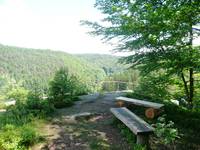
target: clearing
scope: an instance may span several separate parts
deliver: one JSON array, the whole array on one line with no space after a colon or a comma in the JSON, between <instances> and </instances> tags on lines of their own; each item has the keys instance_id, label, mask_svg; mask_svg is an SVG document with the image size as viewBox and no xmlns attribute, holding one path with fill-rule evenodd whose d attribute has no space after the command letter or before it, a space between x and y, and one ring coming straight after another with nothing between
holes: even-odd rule
<instances>
[{"instance_id":1,"label":"clearing","mask_svg":"<svg viewBox=\"0 0 200 150\"><path fill-rule=\"evenodd\" d=\"M47 141L44 143L36 145L31 149L36 150L40 149L45 150L64 150L62 149L71 150L127 150L131 149L129 144L126 141L121 135L118 129L113 126L112 123L113 117L109 109L115 105L114 101L116 97L123 95L125 93L108 93L104 94L96 94L81 96L81 101L77 101L74 105L68 108L59 109L53 119L48 123L41 129L41 133L47 137Z\"/></svg>"}]
</instances>

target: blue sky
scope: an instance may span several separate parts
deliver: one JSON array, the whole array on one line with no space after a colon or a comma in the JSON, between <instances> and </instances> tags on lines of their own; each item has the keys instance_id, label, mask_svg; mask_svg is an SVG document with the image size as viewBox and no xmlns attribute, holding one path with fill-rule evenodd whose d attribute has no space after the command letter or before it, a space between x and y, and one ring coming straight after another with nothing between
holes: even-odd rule
<instances>
[{"instance_id":1,"label":"blue sky","mask_svg":"<svg viewBox=\"0 0 200 150\"><path fill-rule=\"evenodd\" d=\"M47 49L60 50L65 51L71 53L111 53L108 51L113 48L107 44L103 44L99 37L92 37L85 33L89 30L86 27L80 26L80 20L84 20L99 21L102 17L99 11L93 7L95 0L0 0L0 17L1 21L0 28L0 42L1 44L33 48L40 48Z\"/></svg>"}]
</instances>

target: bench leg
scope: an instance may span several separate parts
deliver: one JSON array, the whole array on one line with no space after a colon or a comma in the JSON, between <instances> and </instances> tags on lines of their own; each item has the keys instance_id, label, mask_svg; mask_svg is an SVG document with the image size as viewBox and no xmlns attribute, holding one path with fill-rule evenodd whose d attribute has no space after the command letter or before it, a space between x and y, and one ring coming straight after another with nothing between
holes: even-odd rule
<instances>
[{"instance_id":1,"label":"bench leg","mask_svg":"<svg viewBox=\"0 0 200 150\"><path fill-rule=\"evenodd\" d=\"M142 145L146 145L144 146L148 147L149 141L149 135L137 135L137 139L136 143Z\"/></svg>"}]
</instances>

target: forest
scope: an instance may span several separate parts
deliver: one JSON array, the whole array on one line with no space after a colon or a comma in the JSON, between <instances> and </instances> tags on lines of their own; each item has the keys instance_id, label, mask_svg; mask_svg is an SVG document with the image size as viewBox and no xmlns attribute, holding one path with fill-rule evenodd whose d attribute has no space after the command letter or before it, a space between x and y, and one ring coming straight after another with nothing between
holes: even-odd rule
<instances>
[{"instance_id":1,"label":"forest","mask_svg":"<svg viewBox=\"0 0 200 150\"><path fill-rule=\"evenodd\" d=\"M143 0L96 0L94 7L104 15L102 20L98 22L87 20L79 21L83 27L90 28L89 35L101 37L104 42L117 42L114 51L124 54L131 51L131 55L119 56L100 54L69 54L65 52L46 49L34 49L3 45L0 45L0 150L26 150L31 149L35 150L42 149L58 150L62 149L103 150L200 150L200 144L200 66L200 47L198 42L200 37L200 2L196 0L157 0L153 1Z\"/></svg>"},{"instance_id":2,"label":"forest","mask_svg":"<svg viewBox=\"0 0 200 150\"><path fill-rule=\"evenodd\" d=\"M0 124L1 131L0 149L26 149L39 142L44 141L44 137L38 134L38 126L41 125L46 124L44 120L54 114L57 109L68 107L72 105L75 101L79 100L78 96L81 95L97 92L102 92L119 90L115 82L110 85L105 87L104 82L109 81L123 81L128 83L136 82L137 80L137 73L134 73L136 78L131 78L131 73L133 72L126 71L127 67L128 66L118 63L119 57L110 55L90 54L84 54L74 55L50 50L34 49L0 45L0 68L1 72L0 81L0 111L1 109L0 116L1 121ZM15 100L15 106L9 106L5 103ZM125 86L124 90L132 87L125 85ZM124 85L122 85L123 90Z\"/></svg>"},{"instance_id":3,"label":"forest","mask_svg":"<svg viewBox=\"0 0 200 150\"><path fill-rule=\"evenodd\" d=\"M1 45L0 47L1 75L15 80L23 86L28 89L34 89L41 90L45 91L48 87L48 83L49 81L57 70L62 67L68 67L70 74L75 74L82 78L88 84L88 88L92 87L91 85L96 81L104 79L105 73L100 67L96 67L89 62L72 55L61 52L56 52L48 50L44 50L28 49L15 47L5 46Z\"/></svg>"}]
</instances>

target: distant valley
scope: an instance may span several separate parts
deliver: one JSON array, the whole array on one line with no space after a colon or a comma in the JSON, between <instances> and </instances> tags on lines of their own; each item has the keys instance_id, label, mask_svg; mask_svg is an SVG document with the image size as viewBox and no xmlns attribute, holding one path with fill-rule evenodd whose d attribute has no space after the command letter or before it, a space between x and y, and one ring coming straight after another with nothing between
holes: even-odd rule
<instances>
[{"instance_id":1,"label":"distant valley","mask_svg":"<svg viewBox=\"0 0 200 150\"><path fill-rule=\"evenodd\" d=\"M1 76L7 77L13 79L17 82L21 84L25 87L29 89L40 89L45 90L48 88L48 84L55 72L62 67L68 68L69 72L78 76L89 86L95 86L94 83L103 80L106 76L121 72L125 69L125 66L118 63L117 64L119 57L110 55L90 54L82 54L74 55L63 52L48 50L23 48L10 46L0 45L0 70Z\"/></svg>"}]
</instances>

